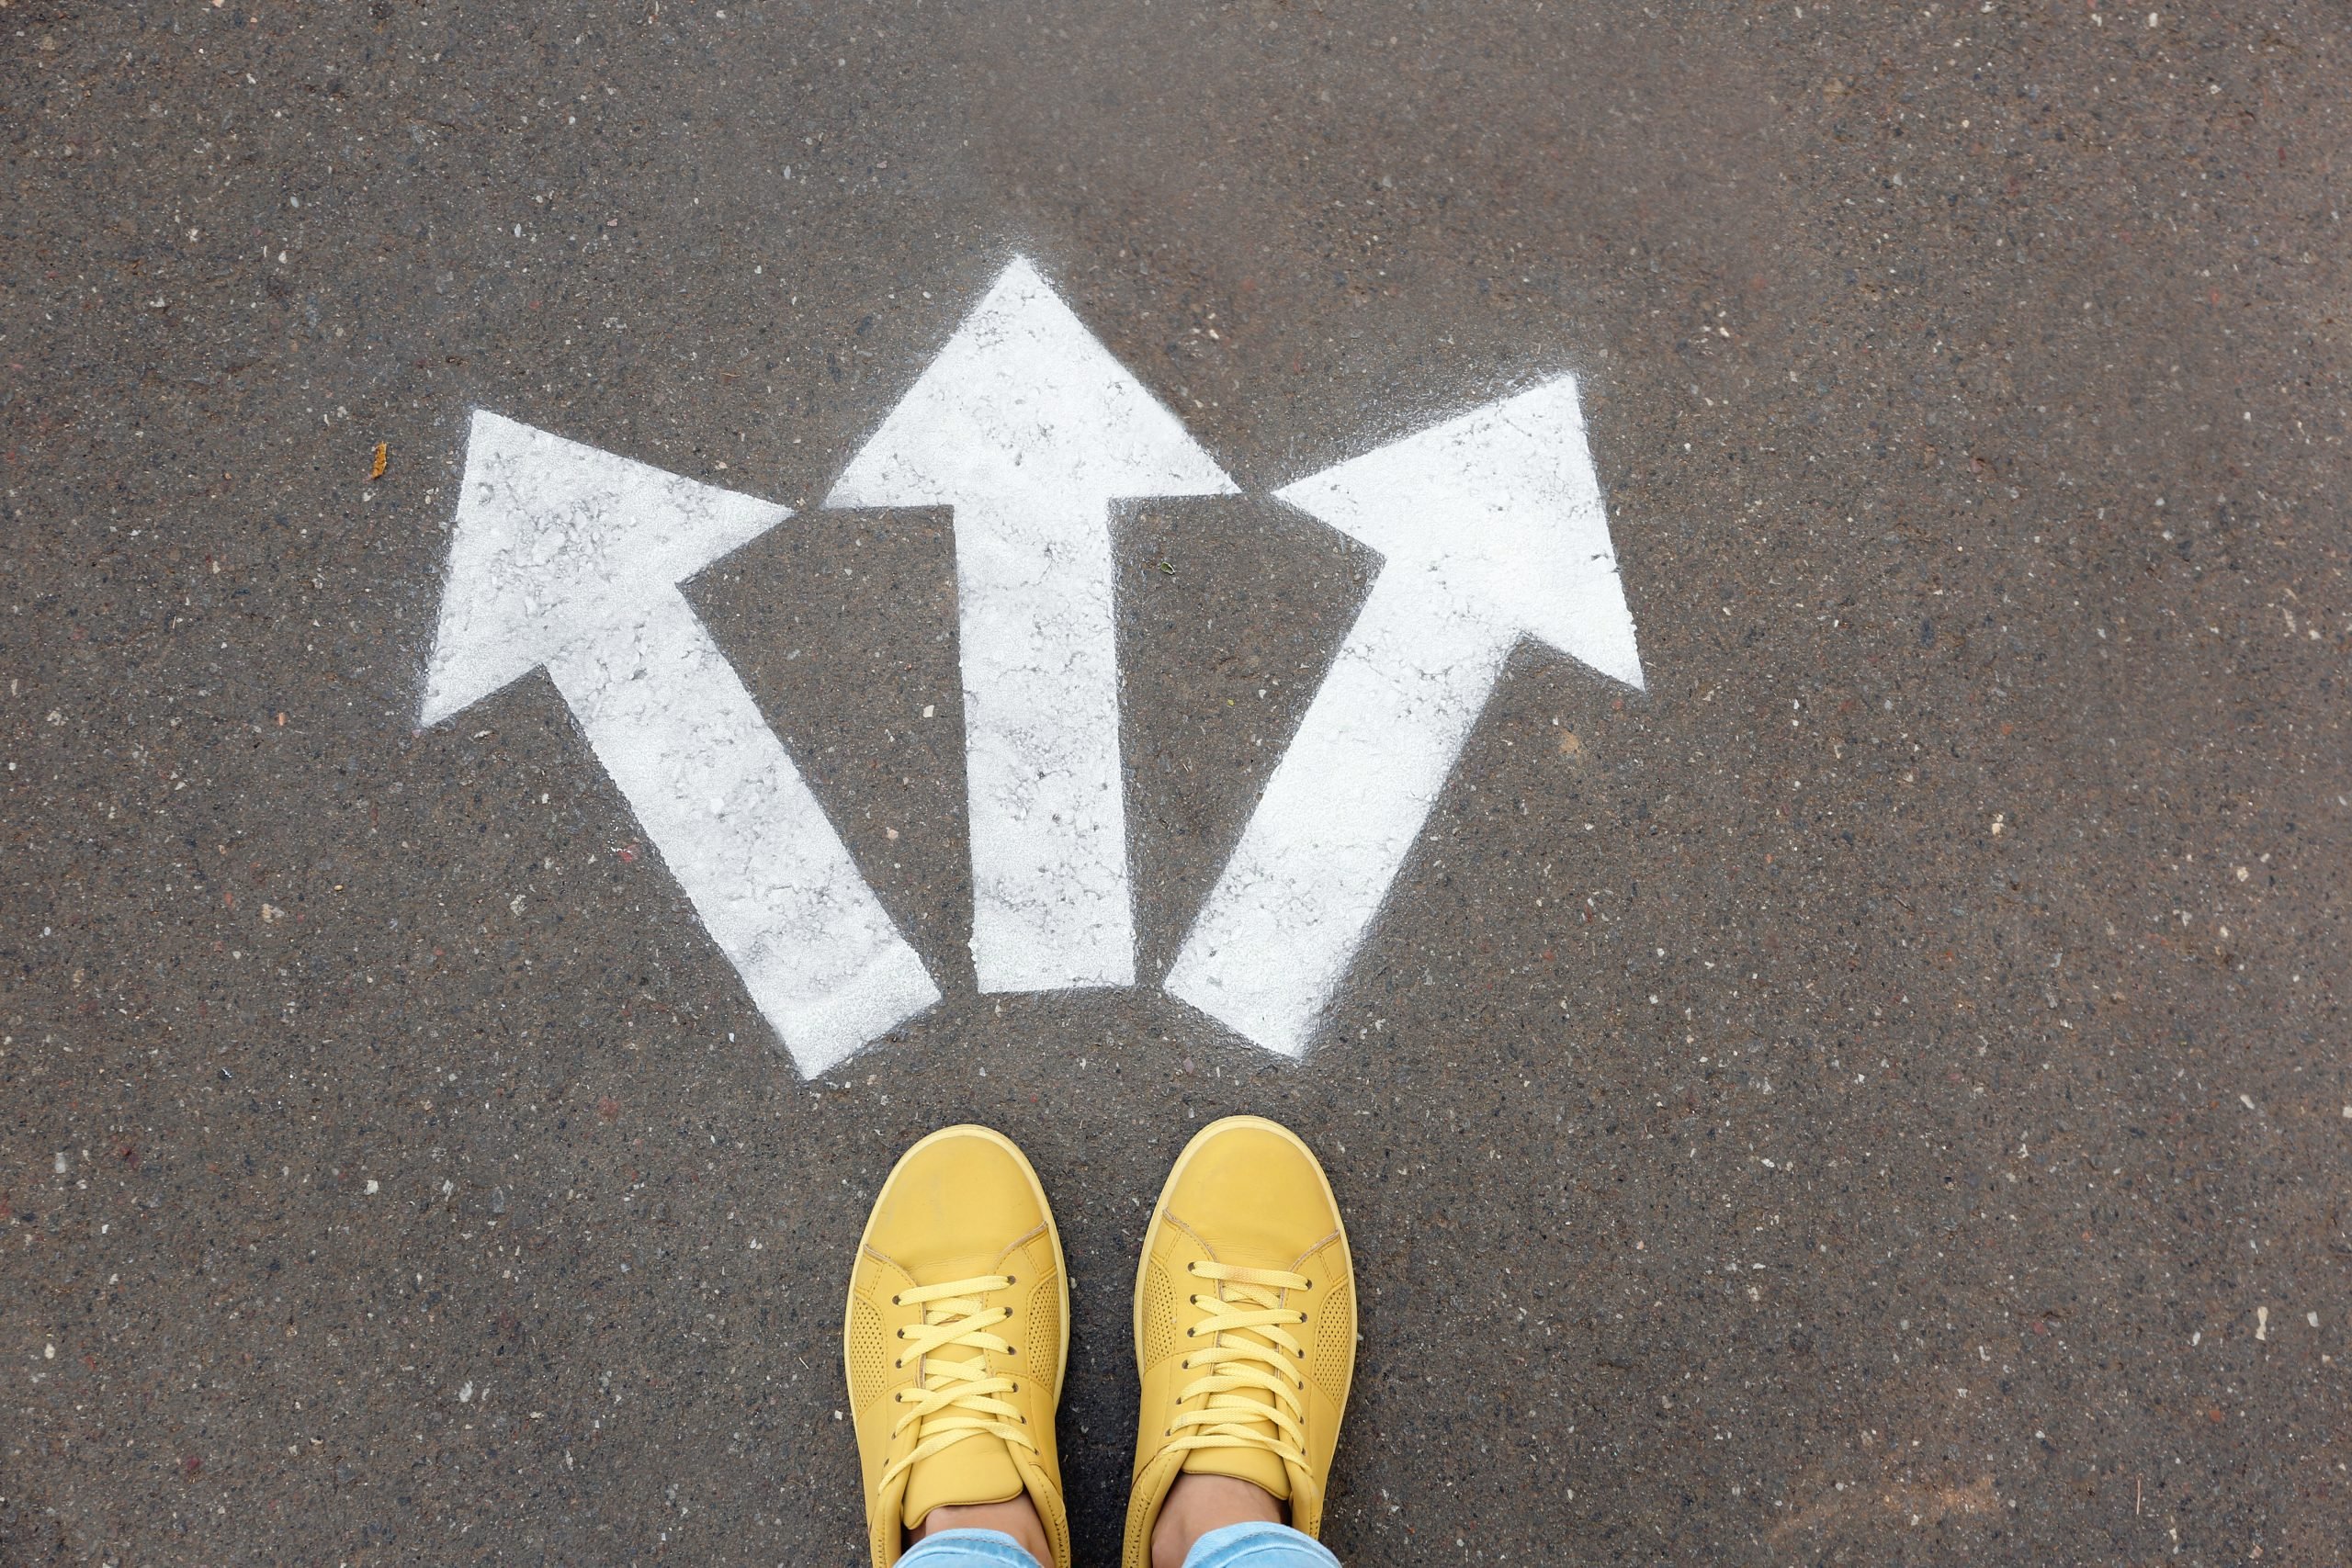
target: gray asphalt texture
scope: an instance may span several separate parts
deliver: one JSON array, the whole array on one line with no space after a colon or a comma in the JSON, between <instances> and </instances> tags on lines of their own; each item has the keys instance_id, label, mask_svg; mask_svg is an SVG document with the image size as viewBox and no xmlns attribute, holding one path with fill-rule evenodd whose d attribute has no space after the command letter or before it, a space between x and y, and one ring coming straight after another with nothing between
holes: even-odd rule
<instances>
[{"instance_id":1,"label":"gray asphalt texture","mask_svg":"<svg viewBox=\"0 0 2352 1568\"><path fill-rule=\"evenodd\" d=\"M2352 25L2335 6L1439 4L130 3L14 0L0 10L0 1559L11 1562L857 1562L863 1559L837 1337L847 1258L879 1178L922 1132L971 1118L1017 1137L1054 1194L1080 1291L1061 1436L1083 1560L1114 1552L1135 1414L1126 1294L1150 1198L1193 1128L1241 1109L1292 1123L1327 1159L1363 1268L1363 1340L1326 1536L1350 1563L2293 1562L2352 1561L2352 1074L2346 1040L2352 265ZM469 409L482 406L699 479L811 504L1012 254L1029 254L1247 492L1133 509L1118 536L1127 758L1147 977L1162 973L1363 592L1372 558L1267 495L1291 479L1562 369L1578 373L1650 683L1640 694L1523 648L1306 1060L1271 1058L1157 991L980 998L971 978L951 537L944 513L806 513L706 573L689 591L949 998L823 1080L800 1082L541 675L428 732L415 727Z\"/></svg>"}]
</instances>

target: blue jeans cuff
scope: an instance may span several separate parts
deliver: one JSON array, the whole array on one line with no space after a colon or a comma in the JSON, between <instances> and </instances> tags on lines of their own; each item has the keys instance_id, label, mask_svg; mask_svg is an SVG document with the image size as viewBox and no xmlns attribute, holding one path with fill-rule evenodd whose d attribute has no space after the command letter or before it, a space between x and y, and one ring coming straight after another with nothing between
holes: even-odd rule
<instances>
[{"instance_id":1,"label":"blue jeans cuff","mask_svg":"<svg viewBox=\"0 0 2352 1568\"><path fill-rule=\"evenodd\" d=\"M899 1558L900 1568L1043 1568L1013 1538L1000 1531L972 1529L941 1530L916 1543Z\"/></svg>"},{"instance_id":2,"label":"blue jeans cuff","mask_svg":"<svg viewBox=\"0 0 2352 1568\"><path fill-rule=\"evenodd\" d=\"M1341 1568L1338 1559L1317 1540L1286 1525L1266 1522L1250 1522L1222 1528L1199 1537L1186 1558L1185 1568Z\"/></svg>"},{"instance_id":3,"label":"blue jeans cuff","mask_svg":"<svg viewBox=\"0 0 2352 1568\"><path fill-rule=\"evenodd\" d=\"M1188 1555L1184 1568L1341 1568L1337 1559L1317 1540L1285 1525L1253 1521L1224 1528L1201 1536ZM933 1534L908 1550L899 1560L900 1568L1043 1568L1010 1535L986 1529L952 1529Z\"/></svg>"}]
</instances>

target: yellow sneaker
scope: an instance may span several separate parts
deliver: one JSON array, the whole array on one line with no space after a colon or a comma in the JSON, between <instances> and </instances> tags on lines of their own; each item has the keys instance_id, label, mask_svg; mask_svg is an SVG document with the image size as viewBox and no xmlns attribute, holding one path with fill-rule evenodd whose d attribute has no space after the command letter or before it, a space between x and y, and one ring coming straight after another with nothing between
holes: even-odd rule
<instances>
[{"instance_id":1,"label":"yellow sneaker","mask_svg":"<svg viewBox=\"0 0 2352 1568\"><path fill-rule=\"evenodd\" d=\"M1070 1546L1056 1445L1055 1418L1068 1348L1068 1282L1059 1239L1042 1186L1028 1161L1009 1139L987 1128L948 1127L922 1138L901 1157L877 1196L852 1269L844 1334L845 1358L875 1568L891 1568L908 1538L934 1506L1006 1502L1026 1491L1053 1547L1056 1568L1070 1568Z\"/></svg>"},{"instance_id":2,"label":"yellow sneaker","mask_svg":"<svg viewBox=\"0 0 2352 1568\"><path fill-rule=\"evenodd\" d=\"M1270 1120L1243 1116L1221 1120L1202 1130L1182 1153L1165 1185L1146 1235L1134 1299L1135 1336L1142 1389L1135 1471L1125 1535L1125 1568L1149 1568L1151 1538L1163 1503L1181 1472L1220 1474L1253 1483L1286 1504L1289 1524L1308 1535L1318 1534L1325 1490L1351 1376L1357 1337L1351 1261L1336 1200L1316 1157L1297 1136Z\"/></svg>"}]
</instances>

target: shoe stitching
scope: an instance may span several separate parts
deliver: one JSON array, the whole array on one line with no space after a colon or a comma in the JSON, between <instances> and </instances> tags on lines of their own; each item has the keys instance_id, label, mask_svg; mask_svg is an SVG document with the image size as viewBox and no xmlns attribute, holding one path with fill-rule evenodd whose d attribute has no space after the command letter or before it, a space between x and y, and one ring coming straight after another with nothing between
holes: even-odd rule
<instances>
[{"instance_id":1,"label":"shoe stitching","mask_svg":"<svg viewBox=\"0 0 2352 1568\"><path fill-rule=\"evenodd\" d=\"M1011 1243L997 1256L1000 1263L1041 1236L1047 1235L1049 1226L1042 1223Z\"/></svg>"},{"instance_id":2,"label":"shoe stitching","mask_svg":"<svg viewBox=\"0 0 2352 1568\"><path fill-rule=\"evenodd\" d=\"M1214 1246L1191 1225L1171 1211L1164 1211L1162 1216L1165 1222L1193 1240L1213 1261L1221 1261Z\"/></svg>"},{"instance_id":3,"label":"shoe stitching","mask_svg":"<svg viewBox=\"0 0 2352 1568\"><path fill-rule=\"evenodd\" d=\"M1295 1258L1290 1271L1300 1271L1300 1266L1320 1250L1329 1246L1332 1242L1342 1238L1342 1232L1336 1228Z\"/></svg>"}]
</instances>

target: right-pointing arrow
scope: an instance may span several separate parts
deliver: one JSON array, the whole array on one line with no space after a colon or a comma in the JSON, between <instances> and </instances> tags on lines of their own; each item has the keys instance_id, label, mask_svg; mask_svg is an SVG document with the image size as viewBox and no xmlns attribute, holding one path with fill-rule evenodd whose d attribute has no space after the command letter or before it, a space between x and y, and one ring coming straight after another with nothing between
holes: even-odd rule
<instances>
[{"instance_id":1,"label":"right-pointing arrow","mask_svg":"<svg viewBox=\"0 0 2352 1568\"><path fill-rule=\"evenodd\" d=\"M1332 468L1278 492L1281 497L1379 551L1385 559L1375 584L1167 977L1166 989L1263 1046L1294 1056L1303 1053L1520 637L1532 637L1637 689L1642 670L1572 377L1564 377Z\"/></svg>"}]
</instances>

